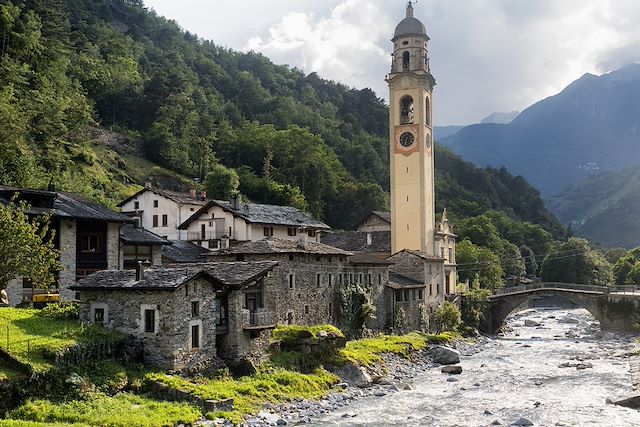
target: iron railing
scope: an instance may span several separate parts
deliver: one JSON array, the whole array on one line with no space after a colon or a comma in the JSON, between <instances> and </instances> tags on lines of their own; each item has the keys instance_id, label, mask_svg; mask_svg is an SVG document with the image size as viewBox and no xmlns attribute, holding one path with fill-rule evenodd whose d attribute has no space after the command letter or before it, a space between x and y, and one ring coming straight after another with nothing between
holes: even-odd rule
<instances>
[{"instance_id":1,"label":"iron railing","mask_svg":"<svg viewBox=\"0 0 640 427\"><path fill-rule=\"evenodd\" d=\"M255 311L243 310L243 316L242 323L243 329L253 329L266 328L264 329L275 327L276 322L274 314L270 311L262 309Z\"/></svg>"}]
</instances>

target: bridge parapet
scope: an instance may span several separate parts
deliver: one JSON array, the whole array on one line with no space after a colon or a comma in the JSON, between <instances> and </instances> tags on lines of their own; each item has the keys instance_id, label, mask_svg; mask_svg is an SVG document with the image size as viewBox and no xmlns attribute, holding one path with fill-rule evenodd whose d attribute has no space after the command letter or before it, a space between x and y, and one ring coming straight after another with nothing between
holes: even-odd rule
<instances>
[{"instance_id":1,"label":"bridge parapet","mask_svg":"<svg viewBox=\"0 0 640 427\"><path fill-rule=\"evenodd\" d=\"M492 296L498 296L507 295L545 289L554 290L563 290L587 292L603 294L611 291L611 288L603 286L576 284L557 282L540 282L542 283L537 283L522 285L508 287L496 290Z\"/></svg>"}]
</instances>

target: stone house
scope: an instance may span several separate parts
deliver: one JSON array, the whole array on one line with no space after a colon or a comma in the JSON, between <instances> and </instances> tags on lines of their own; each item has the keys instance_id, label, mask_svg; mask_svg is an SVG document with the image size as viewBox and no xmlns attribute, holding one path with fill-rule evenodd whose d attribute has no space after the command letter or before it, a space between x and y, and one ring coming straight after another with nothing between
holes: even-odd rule
<instances>
[{"instance_id":1,"label":"stone house","mask_svg":"<svg viewBox=\"0 0 640 427\"><path fill-rule=\"evenodd\" d=\"M235 196L228 202L210 200L190 217L180 224L178 228L184 239L214 250L228 247L232 242L255 241L270 237L296 241L302 238L319 243L321 232L329 230L329 226L294 207L252 203L240 203L239 197Z\"/></svg>"},{"instance_id":2,"label":"stone house","mask_svg":"<svg viewBox=\"0 0 640 427\"><path fill-rule=\"evenodd\" d=\"M336 232L328 233L322 236L321 242L327 245L335 247L355 253L366 253L377 257L383 260L391 255L391 231L338 231Z\"/></svg>"},{"instance_id":3,"label":"stone house","mask_svg":"<svg viewBox=\"0 0 640 427\"><path fill-rule=\"evenodd\" d=\"M376 329L384 329L388 323L388 308L383 302L389 278L389 262L370 256L354 256L349 252L320 243L301 240L297 241L270 237L254 242L249 242L217 251L208 256L210 260L239 261L258 261L273 260L279 262L272 275L272 286L265 290L265 304L273 309L276 321L283 324L299 324L304 325L327 324L340 325L340 302L338 292L341 287L348 284L358 284L369 289L375 305L381 309L375 320L370 326Z\"/></svg>"},{"instance_id":4,"label":"stone house","mask_svg":"<svg viewBox=\"0 0 640 427\"><path fill-rule=\"evenodd\" d=\"M171 240L171 245L162 247L162 259L164 264L181 263L200 263L206 261L208 254L213 253L210 250L194 243L188 241L176 240Z\"/></svg>"},{"instance_id":5,"label":"stone house","mask_svg":"<svg viewBox=\"0 0 640 427\"><path fill-rule=\"evenodd\" d=\"M128 269L134 268L138 265L138 261L148 262L151 265L162 265L162 255L163 247L171 245L171 242L157 235L134 224L125 224L120 231L120 252L121 268Z\"/></svg>"},{"instance_id":6,"label":"stone house","mask_svg":"<svg viewBox=\"0 0 640 427\"><path fill-rule=\"evenodd\" d=\"M230 360L259 357L268 343L268 330L275 326L270 312L264 308L262 295L270 280L270 272L276 266L277 262L241 262L237 263L210 263L173 266L162 266L146 269L141 265L134 271L101 271L82 280L72 288L77 291L80 302L80 319L85 322L100 323L105 326L133 336L142 343L145 362L164 369L175 370L192 369L216 356Z\"/></svg>"},{"instance_id":7,"label":"stone house","mask_svg":"<svg viewBox=\"0 0 640 427\"><path fill-rule=\"evenodd\" d=\"M55 232L54 245L59 252L62 269L57 275L56 290L63 299L72 299L76 296L70 288L78 280L100 270L116 270L122 267L122 259L120 249L120 230L123 225L132 221L129 217L111 210L104 206L88 200L77 194L65 192L56 192L52 186L48 191L0 186L0 203L7 204L14 197L19 201L23 201L31 206L28 214L33 216L51 214L50 228ZM25 300L30 300L34 294L45 292L45 290L34 289L26 280L18 279L10 282L7 287L10 305L16 305Z\"/></svg>"},{"instance_id":8,"label":"stone house","mask_svg":"<svg viewBox=\"0 0 640 427\"><path fill-rule=\"evenodd\" d=\"M186 240L186 233L179 233L178 226L208 202L205 193L197 193L194 188L190 193L183 193L146 187L118 204L122 212L137 219L139 226L167 239L174 240Z\"/></svg>"}]
</instances>

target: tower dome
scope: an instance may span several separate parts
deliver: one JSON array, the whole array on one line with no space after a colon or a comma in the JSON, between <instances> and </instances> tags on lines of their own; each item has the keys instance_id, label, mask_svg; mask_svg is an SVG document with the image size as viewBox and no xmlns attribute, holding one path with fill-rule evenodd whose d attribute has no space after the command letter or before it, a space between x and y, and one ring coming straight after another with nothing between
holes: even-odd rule
<instances>
[{"instance_id":1,"label":"tower dome","mask_svg":"<svg viewBox=\"0 0 640 427\"><path fill-rule=\"evenodd\" d=\"M427 37L426 29L423 23L419 20L413 16L413 8L412 3L410 0L407 5L406 13L406 17L396 26L394 34L394 40L402 36L411 35L416 35L423 36Z\"/></svg>"}]
</instances>

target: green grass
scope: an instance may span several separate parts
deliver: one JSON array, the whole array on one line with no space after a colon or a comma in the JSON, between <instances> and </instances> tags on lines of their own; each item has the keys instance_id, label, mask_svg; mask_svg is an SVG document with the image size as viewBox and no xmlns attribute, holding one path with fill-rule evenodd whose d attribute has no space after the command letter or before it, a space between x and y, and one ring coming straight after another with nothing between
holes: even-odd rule
<instances>
[{"instance_id":1,"label":"green grass","mask_svg":"<svg viewBox=\"0 0 640 427\"><path fill-rule=\"evenodd\" d=\"M181 377L164 374L148 374L148 379L159 382L172 388L187 391L194 395L207 399L220 400L234 398L235 411L206 414L210 418L223 417L240 424L246 415L258 412L265 403L277 403L297 398L312 399L318 399L326 395L339 380L338 377L321 368L310 374L304 374L276 368L264 369L255 375L235 379L228 377L213 379L196 379L189 381Z\"/></svg>"},{"instance_id":2,"label":"green grass","mask_svg":"<svg viewBox=\"0 0 640 427\"><path fill-rule=\"evenodd\" d=\"M59 319L40 316L40 311L33 309L6 308L0 308L0 348L12 355L15 359L30 365L36 371L43 371L52 367L55 352L82 342L107 341L114 341L123 337L119 333L97 326L86 326L74 320Z\"/></svg>"},{"instance_id":3,"label":"green grass","mask_svg":"<svg viewBox=\"0 0 640 427\"><path fill-rule=\"evenodd\" d=\"M87 424L79 423L68 424L70 423L54 423L40 422L17 420L0 420L0 427L91 427Z\"/></svg>"},{"instance_id":4,"label":"green grass","mask_svg":"<svg viewBox=\"0 0 640 427\"><path fill-rule=\"evenodd\" d=\"M447 342L453 339L454 335L446 333L435 335L414 332L406 335L400 336L383 335L375 338L369 338L348 342L345 348L340 350L339 353L344 359L355 364L367 366L372 366L381 361L380 355L387 353L397 354L405 358L409 358L412 352L426 348L429 344Z\"/></svg>"},{"instance_id":5,"label":"green grass","mask_svg":"<svg viewBox=\"0 0 640 427\"><path fill-rule=\"evenodd\" d=\"M92 426L117 427L157 427L174 426L181 423L190 424L201 418L201 411L194 406L183 403L158 402L147 398L126 393L122 393L112 397L99 394L88 400L74 400L62 403L55 403L45 400L30 400L15 410L8 413L8 418L16 420L32 421L50 423L58 422L67 423L81 423ZM15 424L19 427L23 424Z\"/></svg>"},{"instance_id":6,"label":"green grass","mask_svg":"<svg viewBox=\"0 0 640 427\"><path fill-rule=\"evenodd\" d=\"M337 327L330 325L300 326L302 325L279 325L271 332L271 340L275 342L291 342L301 338L305 337L309 334L311 334L313 338L317 338L319 332L332 333L343 338L343 333Z\"/></svg>"}]
</instances>

